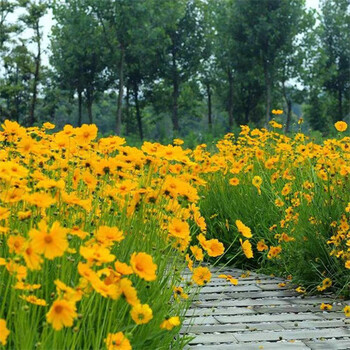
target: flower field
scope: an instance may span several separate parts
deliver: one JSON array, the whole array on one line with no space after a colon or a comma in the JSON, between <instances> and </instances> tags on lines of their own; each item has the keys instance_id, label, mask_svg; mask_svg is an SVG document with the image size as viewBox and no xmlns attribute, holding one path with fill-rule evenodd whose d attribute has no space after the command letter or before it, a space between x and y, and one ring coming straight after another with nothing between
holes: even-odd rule
<instances>
[{"instance_id":1,"label":"flower field","mask_svg":"<svg viewBox=\"0 0 350 350\"><path fill-rule=\"evenodd\" d=\"M249 268L260 268L275 274L288 275L297 282L301 293L332 291L349 298L350 261L350 137L346 136L346 123L336 125L339 138L324 140L323 144L316 144L300 133L290 138L279 132L279 123L273 122L273 131L253 129L243 125L240 135L228 134L216 144L216 151L209 152L206 145L199 145L193 150L183 148L181 140L175 139L173 145L145 142L140 149L128 146L124 139L116 136L98 138L96 125L87 125L77 128L68 125L61 131L53 133L54 125L46 122L42 128L24 128L15 122L4 121L0 138L0 345L10 349L183 349L187 338L178 336L183 317L199 287L211 282L211 271L204 262L226 262ZM192 279L184 281L181 275L187 266L192 272ZM240 283L236 279L221 275L231 284Z\"/></svg>"}]
</instances>

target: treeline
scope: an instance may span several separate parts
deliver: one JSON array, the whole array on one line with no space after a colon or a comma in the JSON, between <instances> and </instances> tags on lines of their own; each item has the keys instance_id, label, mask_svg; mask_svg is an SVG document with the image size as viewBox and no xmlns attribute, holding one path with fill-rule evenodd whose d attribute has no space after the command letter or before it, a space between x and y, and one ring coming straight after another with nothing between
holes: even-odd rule
<instances>
[{"instance_id":1,"label":"treeline","mask_svg":"<svg viewBox=\"0 0 350 350\"><path fill-rule=\"evenodd\" d=\"M271 110L278 107L284 110L283 119L287 133L301 115L313 129L326 133L332 122L349 118L350 71L350 17L348 0L323 0L320 4L320 12L305 8L305 0L65 0L47 1L42 0L20 0L16 1L0 1L0 53L1 57L0 98L0 119L9 118L30 126L48 120L61 126L67 122L77 126L85 122L97 124L104 133L114 132L120 135L137 135L141 138L157 138L201 132L216 133L225 132L242 123L265 127L271 118ZM48 11L52 12L55 23L50 33L49 66L43 66L43 18ZM20 13L16 22L10 20L16 13Z\"/></svg>"}]
</instances>

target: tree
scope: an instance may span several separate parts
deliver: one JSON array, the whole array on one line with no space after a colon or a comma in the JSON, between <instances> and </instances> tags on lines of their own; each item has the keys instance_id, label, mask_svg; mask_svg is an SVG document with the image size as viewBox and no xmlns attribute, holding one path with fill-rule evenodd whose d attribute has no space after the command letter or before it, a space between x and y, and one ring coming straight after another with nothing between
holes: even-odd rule
<instances>
[{"instance_id":1,"label":"tree","mask_svg":"<svg viewBox=\"0 0 350 350\"><path fill-rule=\"evenodd\" d=\"M142 111L145 100L144 92L142 88L151 83L159 77L159 53L162 47L161 43L164 36L160 25L159 18L156 14L158 3L155 1L148 1L144 3L144 10L142 18L142 25L137 26L133 29L131 40L125 55L126 77L126 85L127 89L126 100L128 109L131 94L134 103L137 126L140 138L142 141L144 136ZM128 120L129 124L132 123Z\"/></svg>"},{"instance_id":2,"label":"tree","mask_svg":"<svg viewBox=\"0 0 350 350\"><path fill-rule=\"evenodd\" d=\"M289 33L289 37L279 51L279 54L276 59L276 79L280 81L281 85L281 93L285 102L286 108L286 117L285 132L288 133L290 128L292 113L292 107L293 101L298 100L298 102L302 102L300 91L296 86L295 81L302 83L303 67L303 63L306 59L307 52L310 51L310 45L304 45L308 42L305 34L311 31L315 23L314 15L315 11L313 10L307 11L305 7L305 1L301 1L299 7L293 7L291 10L291 14L289 22L290 29ZM299 36L298 33L304 33L304 36ZM294 84L290 82L294 80Z\"/></svg>"},{"instance_id":3,"label":"tree","mask_svg":"<svg viewBox=\"0 0 350 350\"><path fill-rule=\"evenodd\" d=\"M214 91L213 90L216 80L217 70L215 56L215 19L216 7L214 2L210 1L202 5L203 11L203 45L202 56L200 60L200 64L198 70L198 77L200 81L204 88L207 101L207 113L208 127L210 132L212 132L213 120L213 104L212 100Z\"/></svg>"},{"instance_id":4,"label":"tree","mask_svg":"<svg viewBox=\"0 0 350 350\"><path fill-rule=\"evenodd\" d=\"M13 118L18 122L25 119L29 106L31 86L30 85L32 74L32 68L33 64L32 60L32 56L27 47L27 42L24 40L20 40L20 42L14 47L11 50L4 58L4 74L0 86L0 97L6 103L1 105L1 112L4 117L12 119Z\"/></svg>"},{"instance_id":5,"label":"tree","mask_svg":"<svg viewBox=\"0 0 350 350\"><path fill-rule=\"evenodd\" d=\"M11 42L10 38L11 34L17 31L18 30L18 26L16 24L12 24L8 23L8 16L13 13L16 7L17 7L17 3L14 1L8 0L10 1L4 0L0 1L0 52L1 56L4 52L6 52L8 48L6 45L7 43Z\"/></svg>"},{"instance_id":6,"label":"tree","mask_svg":"<svg viewBox=\"0 0 350 350\"><path fill-rule=\"evenodd\" d=\"M147 9L145 5L148 2L139 1L117 0L102 0L98 1L90 1L89 3L100 24L103 29L104 41L109 49L107 65L114 81L118 80L118 97L116 115L116 134L121 135L122 117L122 112L125 80L126 68L126 57L134 40L133 32L142 30L147 22L143 20L147 17Z\"/></svg>"},{"instance_id":7,"label":"tree","mask_svg":"<svg viewBox=\"0 0 350 350\"><path fill-rule=\"evenodd\" d=\"M88 4L82 0L73 0L65 4L55 3L53 10L54 17L57 23L52 30L52 38L51 45L52 55L49 60L55 69L62 88L71 91L72 94L77 93L78 97L78 125L82 124L82 108L84 94L86 98L89 122L93 123L92 105L99 91L103 91L108 85L108 80L105 74L106 62L105 64L106 49L103 43L103 35L96 19L91 13Z\"/></svg>"},{"instance_id":8,"label":"tree","mask_svg":"<svg viewBox=\"0 0 350 350\"><path fill-rule=\"evenodd\" d=\"M204 48L203 44L204 40L203 17L203 13L199 1L180 0L176 2L168 1L160 1L159 9L163 9L161 16L163 22L165 35L164 42L164 50L161 65L161 76L172 88L172 110L171 117L174 133L178 132L180 128L178 112L179 108L179 100L182 84L196 74Z\"/></svg>"},{"instance_id":9,"label":"tree","mask_svg":"<svg viewBox=\"0 0 350 350\"><path fill-rule=\"evenodd\" d=\"M323 63L325 65L321 71L323 74L323 88L336 100L337 108L330 110L332 116L333 122L344 119L345 115L349 113L350 81L349 77L350 57L350 4L348 0L323 0L321 3L321 18L320 33L321 51L324 57Z\"/></svg>"},{"instance_id":10,"label":"tree","mask_svg":"<svg viewBox=\"0 0 350 350\"><path fill-rule=\"evenodd\" d=\"M265 94L265 125L266 127L270 119L273 89L276 81L276 73L279 68L279 63L278 58L282 53L283 47L286 55L286 48L293 49L293 45L285 45L292 42L297 33L296 28L296 24L300 15L300 10L303 5L303 1L299 0L256 0L250 1L240 0L236 0L236 17L241 29L241 34L237 39L241 47L245 46L247 56L256 58L256 63L262 67L264 76Z\"/></svg>"},{"instance_id":11,"label":"tree","mask_svg":"<svg viewBox=\"0 0 350 350\"><path fill-rule=\"evenodd\" d=\"M29 113L29 124L33 125L36 119L35 116L35 110L37 102L38 87L40 80L41 59L42 51L41 47L42 35L40 23L40 19L43 17L47 10L47 5L41 0L36 1L34 0L20 0L19 2L20 6L24 8L27 12L18 19L26 26L26 28L30 28L33 32L33 35L30 40L30 42L36 43L37 51L34 57L34 66L32 86L32 92L31 103Z\"/></svg>"}]
</instances>

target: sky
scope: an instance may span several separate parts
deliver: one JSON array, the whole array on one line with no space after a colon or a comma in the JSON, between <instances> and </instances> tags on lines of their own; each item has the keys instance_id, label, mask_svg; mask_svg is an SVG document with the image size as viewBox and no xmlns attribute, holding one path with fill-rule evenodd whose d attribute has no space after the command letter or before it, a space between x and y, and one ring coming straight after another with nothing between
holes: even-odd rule
<instances>
[{"instance_id":1,"label":"sky","mask_svg":"<svg viewBox=\"0 0 350 350\"><path fill-rule=\"evenodd\" d=\"M50 39L49 37L52 25L54 24L53 16L51 11L50 11L42 18L41 22L43 33L43 39L42 46L43 50L42 59L42 63L45 65L49 65L49 51ZM317 10L319 9L319 4L320 0L306 0L306 7L309 8L313 8ZM19 11L17 11L9 17L10 22L11 21L16 21L17 17L22 13ZM23 34L24 37L28 37L31 35L30 31L25 31ZM33 45L33 49L35 50L35 48ZM250 0L245 0L248 1Z\"/></svg>"}]
</instances>

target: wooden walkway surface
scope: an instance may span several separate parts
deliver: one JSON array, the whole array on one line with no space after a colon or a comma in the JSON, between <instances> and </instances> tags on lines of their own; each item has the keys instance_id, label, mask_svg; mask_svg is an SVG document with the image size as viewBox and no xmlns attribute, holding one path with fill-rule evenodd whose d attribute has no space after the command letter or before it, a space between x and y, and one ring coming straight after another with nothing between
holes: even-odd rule
<instances>
[{"instance_id":1,"label":"wooden walkway surface","mask_svg":"<svg viewBox=\"0 0 350 350\"><path fill-rule=\"evenodd\" d=\"M339 349L350 349L350 318L346 319L343 310L345 304L331 297L320 297L302 296L289 286L287 281L279 278L251 273L249 277L241 278L242 270L226 268L217 273L215 267L212 271L212 279L208 286L203 287L198 297L189 311L183 327L182 332L194 336L187 349L194 350L272 350L296 349L300 350L313 349L322 349L326 350ZM228 274L240 280L236 286L221 278L217 278L218 274ZM333 304L332 311L323 311L319 308L322 302ZM279 283L286 283L288 285L280 287Z\"/></svg>"}]
</instances>

